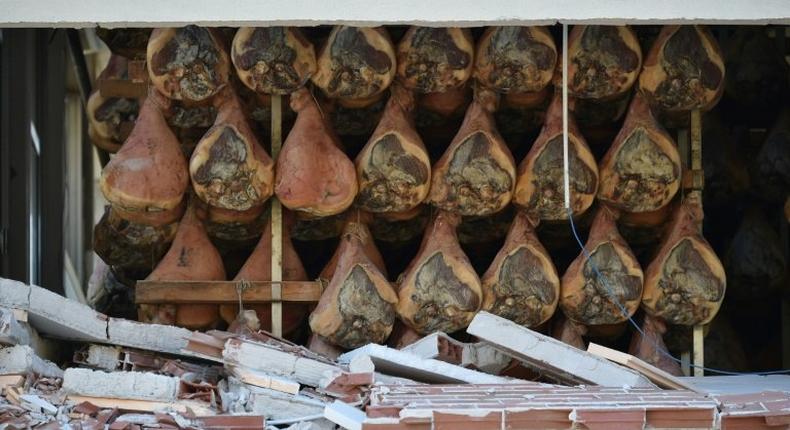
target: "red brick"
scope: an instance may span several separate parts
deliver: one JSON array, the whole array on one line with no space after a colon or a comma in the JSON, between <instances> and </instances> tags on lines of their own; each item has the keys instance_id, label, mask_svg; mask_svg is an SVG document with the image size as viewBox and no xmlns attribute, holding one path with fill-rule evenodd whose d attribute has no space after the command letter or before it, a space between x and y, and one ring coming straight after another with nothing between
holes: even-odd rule
<instances>
[{"instance_id":1,"label":"red brick","mask_svg":"<svg viewBox=\"0 0 790 430\"><path fill-rule=\"evenodd\" d=\"M475 416L463 414L453 414L438 412L433 413L434 430L501 430L503 416L501 412L492 412L484 416L477 416L476 411L468 411Z\"/></svg>"}]
</instances>

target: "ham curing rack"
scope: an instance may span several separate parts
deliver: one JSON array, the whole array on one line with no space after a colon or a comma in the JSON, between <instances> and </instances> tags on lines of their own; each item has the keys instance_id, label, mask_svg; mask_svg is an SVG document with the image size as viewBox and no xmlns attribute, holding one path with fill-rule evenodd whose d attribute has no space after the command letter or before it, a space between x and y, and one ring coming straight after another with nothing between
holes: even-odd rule
<instances>
[{"instance_id":1,"label":"ham curing rack","mask_svg":"<svg viewBox=\"0 0 790 430\"><path fill-rule=\"evenodd\" d=\"M282 281L282 207L276 196L272 196L271 215L272 230L271 281L138 281L135 290L135 304L255 304L272 303L271 321L272 333L277 336L282 336L282 302L318 303L324 288L322 281ZM704 184L704 176L702 168L702 146L701 112L695 109L690 115L690 128L677 130L677 142L683 166L682 192L701 194ZM99 90L104 97L144 97L149 89L145 61L136 60L129 63L129 79L103 79L98 82ZM693 352L683 352L682 357L682 369L687 376L691 373L689 363L693 360L695 376L703 376L704 354L704 334L703 325L693 326ZM271 156L276 161L282 145L282 96L271 95ZM128 124L129 129L134 124Z\"/></svg>"}]
</instances>

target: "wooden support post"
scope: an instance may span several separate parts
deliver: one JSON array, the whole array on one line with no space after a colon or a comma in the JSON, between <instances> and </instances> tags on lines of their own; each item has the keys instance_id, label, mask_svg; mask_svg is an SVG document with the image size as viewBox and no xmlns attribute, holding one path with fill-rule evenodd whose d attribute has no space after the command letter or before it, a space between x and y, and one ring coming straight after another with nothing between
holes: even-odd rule
<instances>
[{"instance_id":1,"label":"wooden support post","mask_svg":"<svg viewBox=\"0 0 790 430\"><path fill-rule=\"evenodd\" d=\"M690 143L690 166L693 177L697 177L701 175L702 167L702 136L701 113L700 109L696 109L691 112ZM694 376L704 376L704 332L702 324L693 326L693 352ZM701 202L702 185L699 181L693 179L691 193L695 193Z\"/></svg>"},{"instance_id":2,"label":"wooden support post","mask_svg":"<svg viewBox=\"0 0 790 430\"><path fill-rule=\"evenodd\" d=\"M282 337L282 287L278 282L282 282L282 210L280 202L276 197L272 197L270 222L272 223L272 245L271 280L278 283L272 283L271 293L272 297L271 311L271 323L272 333L278 337ZM282 103L280 95L271 95L271 135L272 157L275 161L279 154L282 143Z\"/></svg>"},{"instance_id":3,"label":"wooden support post","mask_svg":"<svg viewBox=\"0 0 790 430\"><path fill-rule=\"evenodd\" d=\"M684 376L691 376L691 368L690 364L691 360L690 353L689 351L685 351L681 353L680 359L681 361L680 365L682 372Z\"/></svg>"},{"instance_id":4,"label":"wooden support post","mask_svg":"<svg viewBox=\"0 0 790 430\"><path fill-rule=\"evenodd\" d=\"M704 362L704 326L700 325L695 325L693 328L693 354L694 370L693 375L696 377L704 376L704 368L703 370Z\"/></svg>"}]
</instances>

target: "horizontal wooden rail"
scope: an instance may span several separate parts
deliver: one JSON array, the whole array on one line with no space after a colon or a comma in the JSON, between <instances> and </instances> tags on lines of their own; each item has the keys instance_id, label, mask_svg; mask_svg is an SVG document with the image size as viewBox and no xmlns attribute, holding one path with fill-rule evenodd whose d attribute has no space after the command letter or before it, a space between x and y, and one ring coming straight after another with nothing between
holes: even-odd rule
<instances>
[{"instance_id":1,"label":"horizontal wooden rail","mask_svg":"<svg viewBox=\"0 0 790 430\"><path fill-rule=\"evenodd\" d=\"M246 304L257 303L272 303L272 285L277 283L269 281L138 281L135 290L135 303L140 304L237 304L239 300L238 292L241 288L242 301ZM322 284L318 281L280 281L282 292L281 296L283 302L317 302L320 298L323 288Z\"/></svg>"}]
</instances>

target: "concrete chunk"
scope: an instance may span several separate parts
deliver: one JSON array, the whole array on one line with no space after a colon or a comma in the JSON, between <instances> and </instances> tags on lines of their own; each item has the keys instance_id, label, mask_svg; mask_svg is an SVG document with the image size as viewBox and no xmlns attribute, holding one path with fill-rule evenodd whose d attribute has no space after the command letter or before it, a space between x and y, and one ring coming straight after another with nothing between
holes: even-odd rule
<instances>
[{"instance_id":1,"label":"concrete chunk","mask_svg":"<svg viewBox=\"0 0 790 430\"><path fill-rule=\"evenodd\" d=\"M177 397L179 378L140 372L109 372L79 368L70 368L65 371L63 382L63 390L69 394L80 396L120 399L143 400L163 402L174 402Z\"/></svg>"},{"instance_id":2,"label":"concrete chunk","mask_svg":"<svg viewBox=\"0 0 790 430\"><path fill-rule=\"evenodd\" d=\"M159 352L183 355L192 355L182 350L186 347L192 331L179 327L156 324L149 324L117 318L110 318L108 325L108 343Z\"/></svg>"},{"instance_id":3,"label":"concrete chunk","mask_svg":"<svg viewBox=\"0 0 790 430\"><path fill-rule=\"evenodd\" d=\"M50 377L63 377L63 371L53 363L38 357L30 346L24 345L16 345L16 346L0 349L0 374L23 374L34 373L41 376Z\"/></svg>"},{"instance_id":4,"label":"concrete chunk","mask_svg":"<svg viewBox=\"0 0 790 430\"><path fill-rule=\"evenodd\" d=\"M341 363L349 363L349 371L354 372L371 372L370 363L374 366L376 372L408 378L415 381L433 383L466 383L487 384L508 383L511 379L487 374L434 359L425 359L411 353L376 344L370 344L341 355L338 359Z\"/></svg>"},{"instance_id":5,"label":"concrete chunk","mask_svg":"<svg viewBox=\"0 0 790 430\"><path fill-rule=\"evenodd\" d=\"M493 345L499 349L558 382L573 384L590 384L611 387L655 387L649 380L638 373L616 364L519 325L511 321L481 310L475 317L467 329L467 332Z\"/></svg>"}]
</instances>

